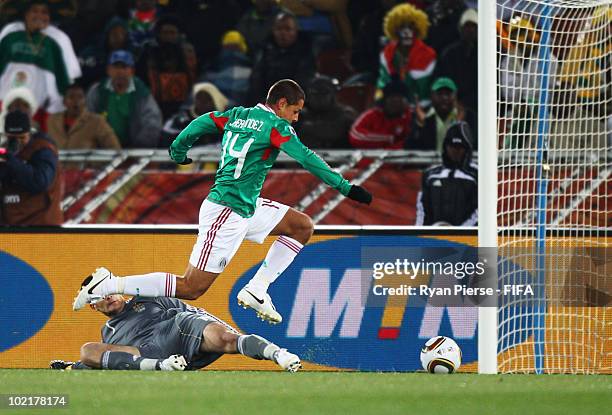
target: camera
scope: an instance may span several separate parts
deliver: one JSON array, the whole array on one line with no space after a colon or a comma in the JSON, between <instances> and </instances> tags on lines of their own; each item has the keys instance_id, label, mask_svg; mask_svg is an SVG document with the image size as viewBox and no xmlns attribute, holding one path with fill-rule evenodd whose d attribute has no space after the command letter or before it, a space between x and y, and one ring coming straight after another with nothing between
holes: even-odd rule
<instances>
[{"instance_id":1,"label":"camera","mask_svg":"<svg viewBox=\"0 0 612 415\"><path fill-rule=\"evenodd\" d=\"M0 142L0 158L6 158L9 154L13 154L17 152L19 148L19 142L17 138L11 137L6 137L5 135L5 139Z\"/></svg>"}]
</instances>

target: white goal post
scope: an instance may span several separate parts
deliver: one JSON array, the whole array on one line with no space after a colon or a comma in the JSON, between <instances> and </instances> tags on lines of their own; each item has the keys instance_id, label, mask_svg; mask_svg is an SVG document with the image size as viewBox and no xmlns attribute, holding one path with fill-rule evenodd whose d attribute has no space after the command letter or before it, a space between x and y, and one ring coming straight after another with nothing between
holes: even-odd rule
<instances>
[{"instance_id":1,"label":"white goal post","mask_svg":"<svg viewBox=\"0 0 612 415\"><path fill-rule=\"evenodd\" d=\"M479 373L612 373L612 256L609 252L612 221L612 0L479 0L479 187L479 246L498 248L497 284L529 284L536 291L532 298L499 296L497 307L480 307L478 341Z\"/></svg>"}]
</instances>

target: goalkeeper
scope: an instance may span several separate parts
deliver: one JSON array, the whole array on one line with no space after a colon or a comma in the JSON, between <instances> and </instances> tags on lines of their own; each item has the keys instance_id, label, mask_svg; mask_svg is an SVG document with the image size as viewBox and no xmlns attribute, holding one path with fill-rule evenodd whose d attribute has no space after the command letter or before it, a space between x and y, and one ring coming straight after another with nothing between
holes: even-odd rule
<instances>
[{"instance_id":1,"label":"goalkeeper","mask_svg":"<svg viewBox=\"0 0 612 415\"><path fill-rule=\"evenodd\" d=\"M257 335L242 335L229 325L202 309L191 306L177 299L162 297L153 298L135 297L128 301L121 295L110 295L91 304L91 308L105 314L109 319L102 328L102 343L87 343L81 347L80 360L76 363L57 360L52 361L50 366L54 369L100 369L123 370L195 370L207 366L224 354L234 354L239 353L258 360L264 359L273 361L287 371L294 372L302 368L299 357Z\"/></svg>"},{"instance_id":2,"label":"goalkeeper","mask_svg":"<svg viewBox=\"0 0 612 415\"><path fill-rule=\"evenodd\" d=\"M236 107L225 112L209 112L193 120L178 136L169 148L171 159L180 164L192 163L186 154L200 136L218 131L223 132L221 157L214 184L200 207L198 235L184 275L180 276L162 272L118 278L105 268L99 268L84 282L73 304L73 309L79 310L94 298L116 293L151 297L162 296L196 300L206 291L231 260L244 238L261 244L268 235L279 235L256 274L238 294L237 299L242 306L254 308L260 318L276 323L283 321L281 315L275 308L267 292L269 285L275 281L291 263L312 235L314 225L308 216L283 204L259 197L266 176L281 150L302 164L307 170L344 195L359 202L370 204L372 195L360 186L352 185L300 142L291 124L297 121L304 104L305 93L296 82L287 79L276 82L270 89L265 103L251 108Z\"/></svg>"}]
</instances>

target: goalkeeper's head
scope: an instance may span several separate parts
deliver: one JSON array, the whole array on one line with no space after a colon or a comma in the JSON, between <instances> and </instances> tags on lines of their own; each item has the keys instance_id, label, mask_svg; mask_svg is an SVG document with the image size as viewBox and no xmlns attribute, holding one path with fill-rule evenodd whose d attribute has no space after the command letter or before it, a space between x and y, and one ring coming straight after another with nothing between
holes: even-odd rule
<instances>
[{"instance_id":1,"label":"goalkeeper's head","mask_svg":"<svg viewBox=\"0 0 612 415\"><path fill-rule=\"evenodd\" d=\"M102 298L97 301L90 304L91 308L104 314L108 317L113 317L117 315L122 312L126 304L126 299L122 295L118 294L114 294Z\"/></svg>"}]
</instances>

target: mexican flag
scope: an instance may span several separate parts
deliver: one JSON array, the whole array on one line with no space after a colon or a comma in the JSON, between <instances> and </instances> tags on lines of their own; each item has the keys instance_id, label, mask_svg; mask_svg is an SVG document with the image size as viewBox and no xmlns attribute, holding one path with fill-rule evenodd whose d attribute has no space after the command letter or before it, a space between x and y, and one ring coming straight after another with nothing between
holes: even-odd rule
<instances>
[{"instance_id":1,"label":"mexican flag","mask_svg":"<svg viewBox=\"0 0 612 415\"><path fill-rule=\"evenodd\" d=\"M56 27L51 25L42 31L31 35L27 33L23 22L14 22L4 27L0 34L0 102L11 88L23 86L28 87L33 93L39 105L46 108L48 113L55 113L63 110L62 96L67 86L76 78L81 77L81 70L71 42L67 35Z\"/></svg>"}]
</instances>

